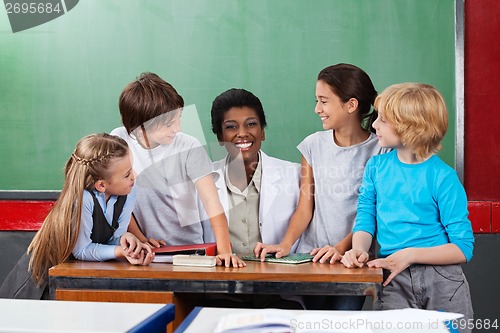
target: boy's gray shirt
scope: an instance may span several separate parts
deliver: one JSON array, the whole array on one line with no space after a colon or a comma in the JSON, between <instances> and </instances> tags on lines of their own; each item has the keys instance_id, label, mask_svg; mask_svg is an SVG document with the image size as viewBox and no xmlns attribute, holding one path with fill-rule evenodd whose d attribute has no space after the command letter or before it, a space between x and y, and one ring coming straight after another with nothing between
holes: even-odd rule
<instances>
[{"instance_id":1,"label":"boy's gray shirt","mask_svg":"<svg viewBox=\"0 0 500 333\"><path fill-rule=\"evenodd\" d=\"M149 150L142 148L137 141L131 138L126 132L125 128L121 127L114 130L110 133L121 137L127 141L133 157L133 169L137 173L136 186L137 190L136 203L133 213L143 234L148 238L165 240L168 245L198 244L203 243L203 231L199 214L198 199L195 183L199 178L211 174L212 170L212 163L205 149L197 139L184 133L177 133L173 142L168 145L161 145Z\"/></svg>"}]
</instances>

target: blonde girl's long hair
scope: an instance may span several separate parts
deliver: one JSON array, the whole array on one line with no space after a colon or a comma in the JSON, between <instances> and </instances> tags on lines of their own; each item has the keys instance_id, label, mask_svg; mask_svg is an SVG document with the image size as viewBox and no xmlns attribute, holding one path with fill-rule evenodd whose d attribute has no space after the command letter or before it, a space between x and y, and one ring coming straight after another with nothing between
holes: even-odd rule
<instances>
[{"instance_id":1,"label":"blonde girl's long hair","mask_svg":"<svg viewBox=\"0 0 500 333\"><path fill-rule=\"evenodd\" d=\"M65 166L65 178L63 188L58 199L46 217L42 225L29 246L27 251L30 255L30 262L29 267L33 277L39 285L47 278L49 268L65 261L71 254L77 240L81 222L82 201L84 190L92 190L97 181L103 179L109 179L111 175L109 170L113 159L123 157L128 154L128 147L126 142L121 138L104 133L89 135L79 140L75 149Z\"/></svg>"}]
</instances>

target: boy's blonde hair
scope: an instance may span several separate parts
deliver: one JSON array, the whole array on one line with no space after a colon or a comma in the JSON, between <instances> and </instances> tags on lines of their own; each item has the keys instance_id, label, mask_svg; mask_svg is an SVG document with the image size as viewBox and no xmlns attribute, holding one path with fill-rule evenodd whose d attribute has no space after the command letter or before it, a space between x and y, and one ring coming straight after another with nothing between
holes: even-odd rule
<instances>
[{"instance_id":1,"label":"boy's blonde hair","mask_svg":"<svg viewBox=\"0 0 500 333\"><path fill-rule=\"evenodd\" d=\"M125 157L128 153L128 146L125 140L118 137L104 133L89 135L79 140L75 150L65 165L65 180L60 196L48 214L39 230L26 251L30 254L30 269L33 277L39 285L47 277L48 269L53 266L63 262L70 256L76 243L81 224L82 202L84 190L92 190L97 180L108 179L112 176L109 171L111 164L115 158Z\"/></svg>"},{"instance_id":2,"label":"boy's blonde hair","mask_svg":"<svg viewBox=\"0 0 500 333\"><path fill-rule=\"evenodd\" d=\"M374 103L375 108L393 127L395 132L400 138L403 145L411 147L413 149L418 160L423 160L441 149L441 142L447 130L448 124L448 114L445 102L441 94L432 85L417 83L403 83L390 86L383 91L376 99Z\"/></svg>"}]
</instances>

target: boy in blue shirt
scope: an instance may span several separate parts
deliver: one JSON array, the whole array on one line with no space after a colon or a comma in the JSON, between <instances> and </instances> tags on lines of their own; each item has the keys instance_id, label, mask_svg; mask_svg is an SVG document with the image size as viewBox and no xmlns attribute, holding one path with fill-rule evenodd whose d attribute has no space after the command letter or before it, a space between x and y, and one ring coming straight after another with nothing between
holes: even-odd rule
<instances>
[{"instance_id":1,"label":"boy in blue shirt","mask_svg":"<svg viewBox=\"0 0 500 333\"><path fill-rule=\"evenodd\" d=\"M380 146L395 148L392 152L372 157L367 163L358 200L356 223L353 232L352 250L346 252L341 261L348 267L359 267L364 266L384 268L384 281L381 295L374 305L375 309L417 308L439 310L464 314L465 324L473 315L469 287L460 265L470 260L473 253L474 238L468 215L466 194L454 170L446 164L435 154L441 147L440 143L446 132L448 124L448 115L443 98L435 88L427 84L404 83L388 87L376 100L374 104L379 113L374 125ZM380 246L379 258L368 262L368 252L375 232ZM464 332L468 332L467 327L459 327Z\"/></svg>"}]
</instances>

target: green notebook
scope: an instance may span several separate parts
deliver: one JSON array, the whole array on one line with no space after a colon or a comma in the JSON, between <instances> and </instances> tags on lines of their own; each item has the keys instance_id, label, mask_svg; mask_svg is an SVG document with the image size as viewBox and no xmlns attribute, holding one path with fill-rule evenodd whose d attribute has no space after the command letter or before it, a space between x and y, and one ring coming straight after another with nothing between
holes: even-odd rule
<instances>
[{"instance_id":1,"label":"green notebook","mask_svg":"<svg viewBox=\"0 0 500 333\"><path fill-rule=\"evenodd\" d=\"M274 254L268 254L265 259L264 261L266 262L277 263L294 264L298 264L307 262L311 262L314 256L311 255L307 253L293 253L295 254L290 254L287 256L280 258L275 258ZM261 261L260 257L256 257L252 255L246 255L248 256L244 256L240 257L244 260L253 261Z\"/></svg>"}]
</instances>

